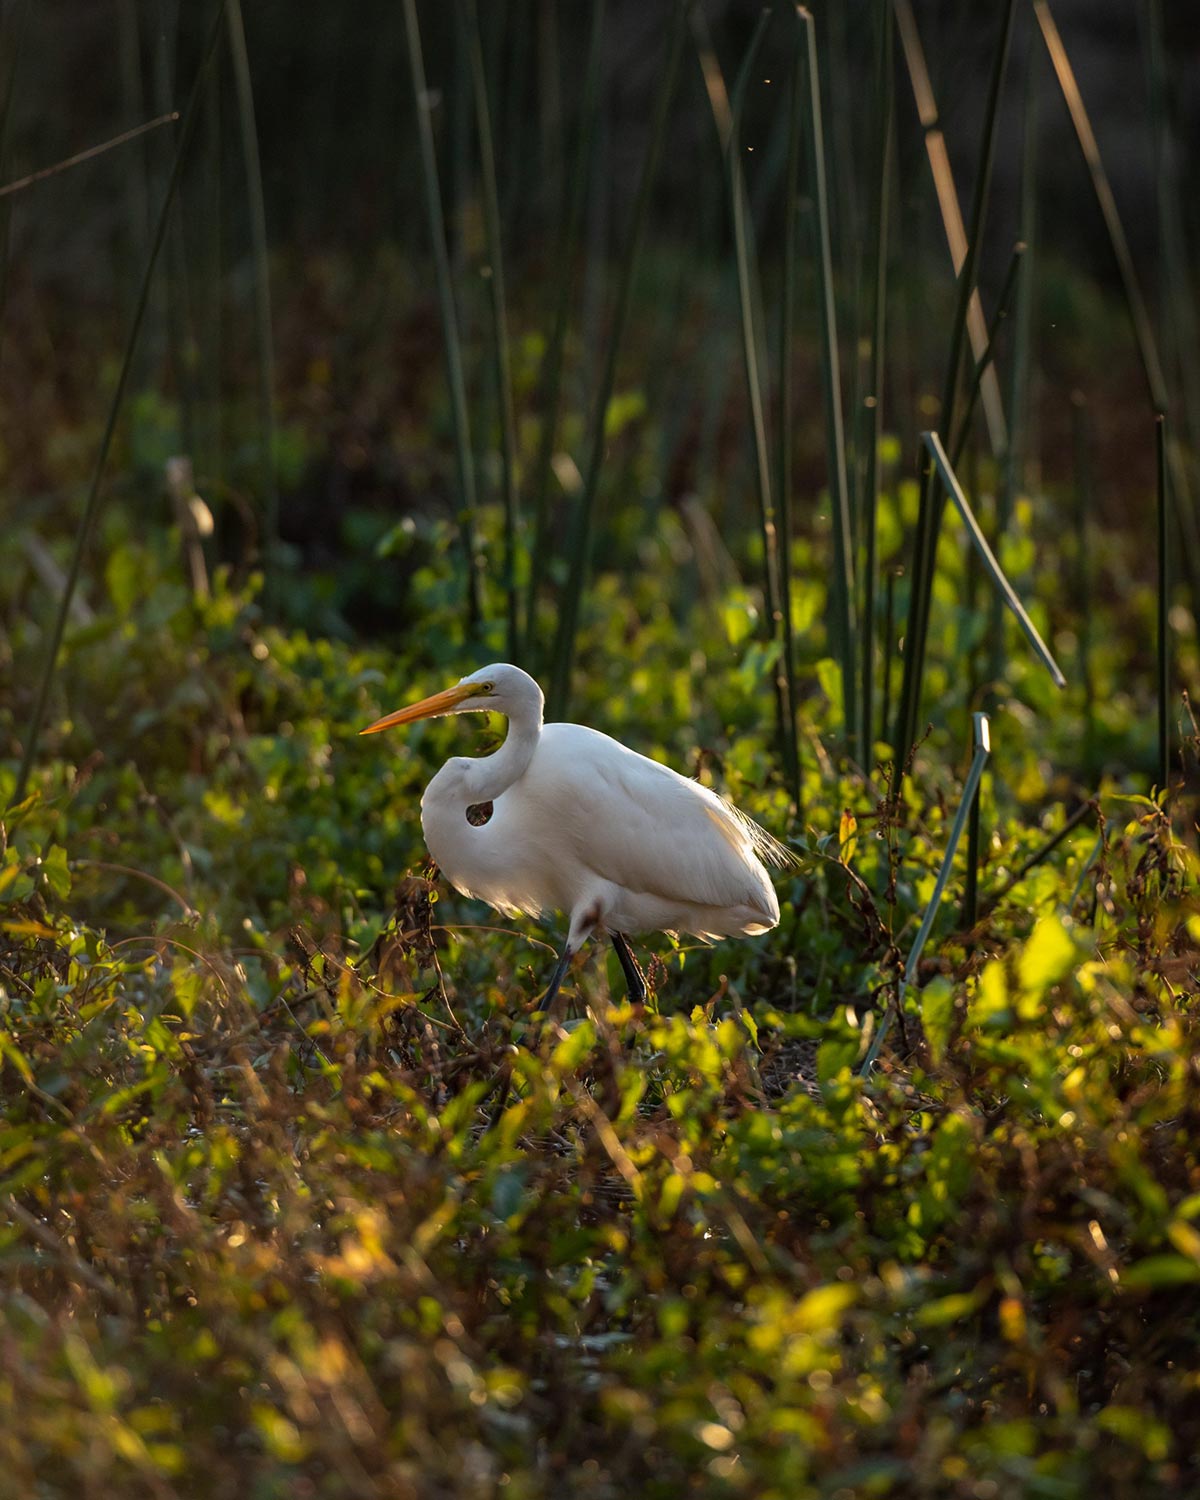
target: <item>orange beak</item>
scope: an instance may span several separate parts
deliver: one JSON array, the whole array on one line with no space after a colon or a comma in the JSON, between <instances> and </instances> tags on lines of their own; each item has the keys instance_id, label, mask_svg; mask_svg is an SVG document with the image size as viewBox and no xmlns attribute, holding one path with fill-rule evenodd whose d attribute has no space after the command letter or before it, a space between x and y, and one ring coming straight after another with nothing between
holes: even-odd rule
<instances>
[{"instance_id":1,"label":"orange beak","mask_svg":"<svg viewBox=\"0 0 1200 1500\"><path fill-rule=\"evenodd\" d=\"M478 692L478 685L461 683L383 717L359 733L364 735L376 733L398 725L454 712L458 705Z\"/></svg>"}]
</instances>

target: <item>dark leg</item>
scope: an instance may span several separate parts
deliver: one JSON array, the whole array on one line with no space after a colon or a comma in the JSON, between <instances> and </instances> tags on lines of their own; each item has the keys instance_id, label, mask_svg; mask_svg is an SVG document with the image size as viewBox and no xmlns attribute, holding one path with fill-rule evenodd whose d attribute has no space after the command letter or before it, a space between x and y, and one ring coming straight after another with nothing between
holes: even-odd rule
<instances>
[{"instance_id":1,"label":"dark leg","mask_svg":"<svg viewBox=\"0 0 1200 1500\"><path fill-rule=\"evenodd\" d=\"M564 948L553 973L547 990L540 1003L540 1009L547 1012L551 1011L570 963L573 953L568 943Z\"/></svg>"},{"instance_id":2,"label":"dark leg","mask_svg":"<svg viewBox=\"0 0 1200 1500\"><path fill-rule=\"evenodd\" d=\"M637 1005L644 1005L648 996L645 977L632 952L625 936L617 931L610 934L612 943L620 962L626 982L628 997L631 1003Z\"/></svg>"}]
</instances>

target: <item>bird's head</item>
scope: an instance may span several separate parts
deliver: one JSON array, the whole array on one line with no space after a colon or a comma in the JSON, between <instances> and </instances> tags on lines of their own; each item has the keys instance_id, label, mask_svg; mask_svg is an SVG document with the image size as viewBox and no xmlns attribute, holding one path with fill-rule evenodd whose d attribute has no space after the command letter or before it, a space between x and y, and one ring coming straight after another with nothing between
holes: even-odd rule
<instances>
[{"instance_id":1,"label":"bird's head","mask_svg":"<svg viewBox=\"0 0 1200 1500\"><path fill-rule=\"evenodd\" d=\"M519 716L540 724L544 698L535 680L517 666L497 662L465 677L453 686L385 716L359 733L372 734L395 726L429 718L469 712L496 712L511 718Z\"/></svg>"}]
</instances>

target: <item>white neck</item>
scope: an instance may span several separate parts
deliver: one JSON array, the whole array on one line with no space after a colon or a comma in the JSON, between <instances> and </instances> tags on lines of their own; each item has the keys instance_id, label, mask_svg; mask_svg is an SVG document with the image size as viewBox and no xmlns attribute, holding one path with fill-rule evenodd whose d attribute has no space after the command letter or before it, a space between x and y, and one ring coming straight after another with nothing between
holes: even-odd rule
<instances>
[{"instance_id":1,"label":"white neck","mask_svg":"<svg viewBox=\"0 0 1200 1500\"><path fill-rule=\"evenodd\" d=\"M510 711L507 736L499 749L487 756L468 761L464 782L469 801L473 803L492 801L514 784L527 770L541 735L542 717L540 706L522 704Z\"/></svg>"}]
</instances>

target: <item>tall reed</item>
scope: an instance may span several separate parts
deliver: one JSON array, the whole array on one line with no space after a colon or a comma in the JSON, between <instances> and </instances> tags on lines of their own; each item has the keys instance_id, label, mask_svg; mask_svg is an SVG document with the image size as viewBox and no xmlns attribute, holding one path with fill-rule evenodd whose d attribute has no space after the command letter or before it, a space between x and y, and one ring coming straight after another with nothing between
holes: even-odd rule
<instances>
[{"instance_id":1,"label":"tall reed","mask_svg":"<svg viewBox=\"0 0 1200 1500\"><path fill-rule=\"evenodd\" d=\"M1173 509L1177 523L1186 534L1185 562L1191 552L1200 565L1200 541L1196 511L1197 482L1200 478L1200 324L1190 268L1193 261L1181 211L1185 198L1178 157L1177 127L1170 108L1166 48L1161 0L1145 0L1144 15L1148 94L1154 145L1154 171L1162 272L1158 325L1168 368L1166 373L1178 402L1175 421L1168 436L1168 469L1174 484ZM1200 593L1200 580L1192 576L1193 595Z\"/></svg>"},{"instance_id":2,"label":"tall reed","mask_svg":"<svg viewBox=\"0 0 1200 1500\"><path fill-rule=\"evenodd\" d=\"M517 451L499 205L491 121L476 0L459 0L459 10L469 55L482 180L485 234L487 243L493 353L499 408L504 526L504 578L508 659L516 664L521 658L517 564L519 521L516 466Z\"/></svg>"},{"instance_id":3,"label":"tall reed","mask_svg":"<svg viewBox=\"0 0 1200 1500\"><path fill-rule=\"evenodd\" d=\"M877 8L879 33L876 68L876 96L879 112L877 140L869 377L866 397L865 456L862 502L860 506L863 543L863 574L861 628L861 754L864 767L869 770L875 739L875 625L877 573L877 520L879 452L883 436L886 317L894 122L894 30L892 0L879 0Z\"/></svg>"},{"instance_id":4,"label":"tall reed","mask_svg":"<svg viewBox=\"0 0 1200 1500\"><path fill-rule=\"evenodd\" d=\"M200 103L223 29L226 0L217 0L216 8L182 119L171 171L162 200L136 304L105 423L71 557L42 666L34 706L26 733L12 801L22 801L37 752L51 686L68 614L79 580L83 559L100 508L102 480L128 382L156 268L187 152L200 110Z\"/></svg>"},{"instance_id":5,"label":"tall reed","mask_svg":"<svg viewBox=\"0 0 1200 1500\"><path fill-rule=\"evenodd\" d=\"M275 362L267 226L253 87L240 0L228 0L229 41L235 84L254 269L254 315L258 360L258 396L264 506L264 535L265 575L268 594L276 587L272 554L278 542L280 521L275 412Z\"/></svg>"},{"instance_id":6,"label":"tall reed","mask_svg":"<svg viewBox=\"0 0 1200 1500\"><path fill-rule=\"evenodd\" d=\"M733 232L743 361L752 433L760 529L763 548L764 593L769 637L781 649L774 673L777 724L782 762L788 769L794 785L797 756L794 703L791 695L794 678L786 670L790 652L790 619L782 607L781 569L766 428L760 355L761 330L758 321L756 262L750 204L743 171L741 130L747 89L772 14L766 8L760 14L736 78L731 100L727 153L727 165ZM791 441L785 415L781 411L780 424L784 442ZM781 391L788 384L781 369ZM785 326L782 343L791 343Z\"/></svg>"},{"instance_id":7,"label":"tall reed","mask_svg":"<svg viewBox=\"0 0 1200 1500\"><path fill-rule=\"evenodd\" d=\"M542 416L531 487L533 502L533 523L525 614L528 652L532 664L540 665L544 659L537 638L537 611L550 551L550 484L563 398L564 359L572 289L586 203L596 131L605 0L594 0L590 13L590 27L582 84L579 131L572 171L567 213L555 258L558 269L557 293L550 337L539 374L538 401Z\"/></svg>"},{"instance_id":8,"label":"tall reed","mask_svg":"<svg viewBox=\"0 0 1200 1500\"><path fill-rule=\"evenodd\" d=\"M959 277L970 246L939 112L911 0L893 0L906 65L923 134L926 152L954 275ZM999 456L1007 447L1007 428L996 372L990 369L985 373L982 390L983 404L992 452ZM986 339L986 324L979 291L973 288L966 312L966 329L975 360L980 362Z\"/></svg>"},{"instance_id":9,"label":"tall reed","mask_svg":"<svg viewBox=\"0 0 1200 1500\"><path fill-rule=\"evenodd\" d=\"M798 699L792 592L793 540L792 503L793 479L793 350L800 213L799 186L802 126L802 74L798 57L794 66L789 98L787 154L783 193L784 215L783 274L779 313L778 368L778 405L776 429L776 490L779 526L779 601L782 636L782 667L786 686L787 728L785 769L797 818L803 818L803 780L797 723Z\"/></svg>"},{"instance_id":10,"label":"tall reed","mask_svg":"<svg viewBox=\"0 0 1200 1500\"><path fill-rule=\"evenodd\" d=\"M967 247L958 278L958 288L937 431L949 437L953 429L967 329L968 313L974 291L993 167L999 104L1011 39L1015 0L1005 0L988 92ZM937 547L945 501L935 464L925 466L913 553L908 622L905 634L904 674L894 742L899 765L906 764L916 739L931 598L933 591Z\"/></svg>"},{"instance_id":11,"label":"tall reed","mask_svg":"<svg viewBox=\"0 0 1200 1500\"><path fill-rule=\"evenodd\" d=\"M4 169L7 161L12 113L30 9L30 0L19 0L16 5L5 10L0 35L4 56L9 60L2 79L3 98L0 104L0 176L6 175ZM3 343L5 323L4 314L7 302L9 249L12 204L3 200L0 204L0 348Z\"/></svg>"},{"instance_id":12,"label":"tall reed","mask_svg":"<svg viewBox=\"0 0 1200 1500\"><path fill-rule=\"evenodd\" d=\"M1000 460L1000 482L998 488L995 539L998 550L1010 530L1018 494L1025 485L1026 455L1032 441L1030 429L1033 410L1030 395L1033 361L1034 270L1038 232L1038 91L1041 57L1039 48L1029 44L1026 55L1022 102L1018 243L1023 246L1017 271L1007 390L1008 441ZM989 625L991 697L995 697L1003 668L1004 654L1003 601L994 595Z\"/></svg>"},{"instance_id":13,"label":"tall reed","mask_svg":"<svg viewBox=\"0 0 1200 1500\"><path fill-rule=\"evenodd\" d=\"M667 56L660 78L650 133L619 269L617 292L591 424L588 458L570 546L568 579L561 600L558 629L555 637L548 702L551 718L564 717L570 696L570 680L575 658L581 604L590 566L599 481L604 456L608 407L615 384L616 365L626 321L658 162L661 155L687 27L687 0L676 0Z\"/></svg>"},{"instance_id":14,"label":"tall reed","mask_svg":"<svg viewBox=\"0 0 1200 1500\"><path fill-rule=\"evenodd\" d=\"M476 537L476 485L461 340L450 267L432 123L432 99L426 80L416 0L403 0L411 84L417 121L427 223L431 239L451 403L451 415L454 436L460 522L466 559L466 597L469 631L474 633L482 619L479 552Z\"/></svg>"},{"instance_id":15,"label":"tall reed","mask_svg":"<svg viewBox=\"0 0 1200 1500\"><path fill-rule=\"evenodd\" d=\"M830 472L829 485L834 552L832 593L834 636L840 664L843 693L844 728L850 754L858 754L861 741L858 720L856 613L853 533L842 406L840 359L833 273L824 140L815 26L811 12L799 5L794 12L797 25L797 45L804 64L810 107L807 137L809 149L809 189L814 200L821 336L821 366Z\"/></svg>"}]
</instances>

